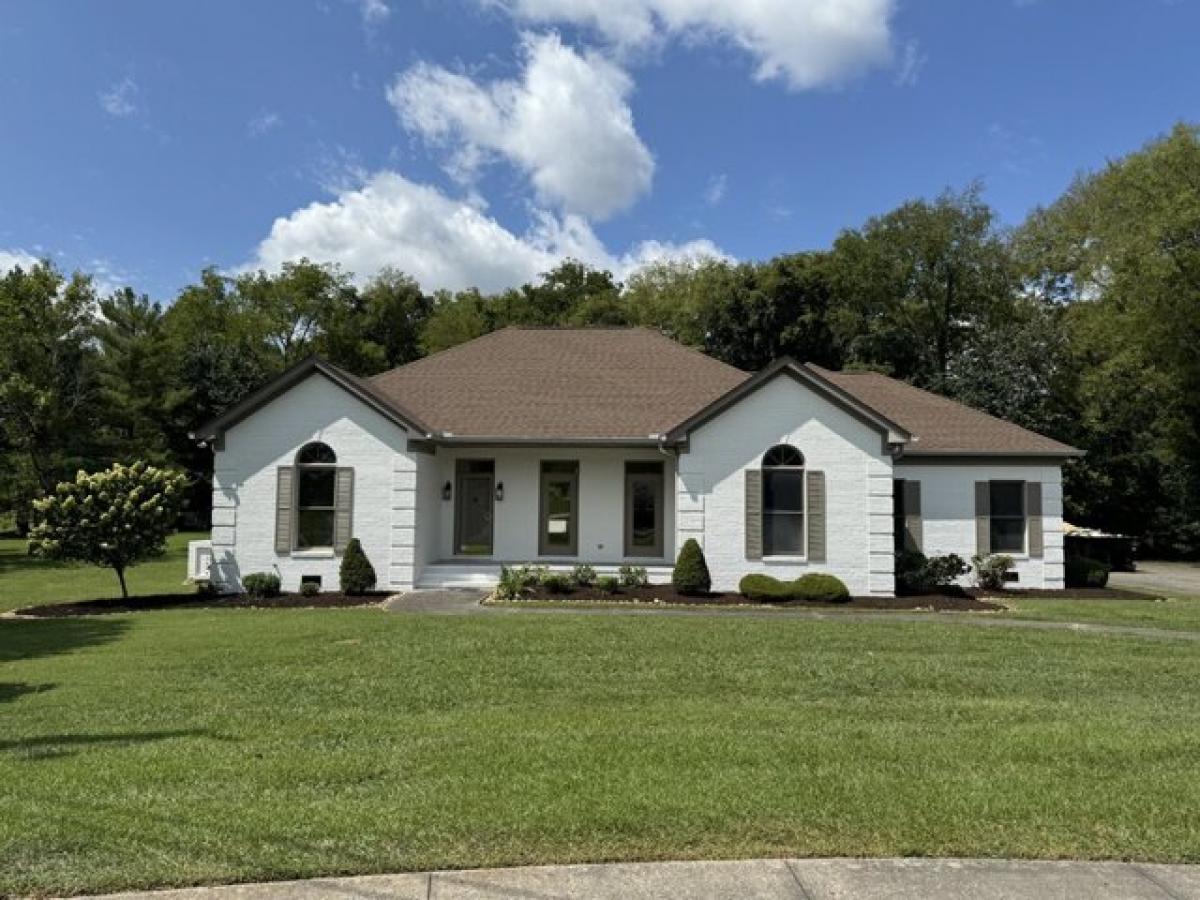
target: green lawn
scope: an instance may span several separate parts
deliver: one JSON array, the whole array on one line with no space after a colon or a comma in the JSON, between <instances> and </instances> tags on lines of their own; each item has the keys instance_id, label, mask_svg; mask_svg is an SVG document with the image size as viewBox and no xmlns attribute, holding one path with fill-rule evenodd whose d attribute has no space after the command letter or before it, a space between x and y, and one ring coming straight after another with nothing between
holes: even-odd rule
<instances>
[{"instance_id":1,"label":"green lawn","mask_svg":"<svg viewBox=\"0 0 1200 900\"><path fill-rule=\"evenodd\" d=\"M0 612L27 606L56 602L120 596L119 583L113 570L83 565L67 565L29 557L25 539L0 539ZM192 532L173 535L169 540L167 553L161 558L137 566L126 572L130 594L141 595L184 592L191 589L184 583L186 572L186 550L188 541L207 538L207 533Z\"/></svg>"},{"instance_id":2,"label":"green lawn","mask_svg":"<svg viewBox=\"0 0 1200 900\"><path fill-rule=\"evenodd\" d=\"M1199 653L1194 643L920 623L775 618L530 615L436 617L357 610L173 611L69 620L0 620L0 811L0 892L65 893L218 881L580 860L821 855L938 855L1117 858L1200 861Z\"/></svg>"},{"instance_id":3,"label":"green lawn","mask_svg":"<svg viewBox=\"0 0 1200 900\"><path fill-rule=\"evenodd\" d=\"M1012 611L1003 615L1014 618L1158 628L1173 630L1200 631L1200 598L1190 597L1163 600L1147 599L1019 599L1005 598L1001 601Z\"/></svg>"}]
</instances>

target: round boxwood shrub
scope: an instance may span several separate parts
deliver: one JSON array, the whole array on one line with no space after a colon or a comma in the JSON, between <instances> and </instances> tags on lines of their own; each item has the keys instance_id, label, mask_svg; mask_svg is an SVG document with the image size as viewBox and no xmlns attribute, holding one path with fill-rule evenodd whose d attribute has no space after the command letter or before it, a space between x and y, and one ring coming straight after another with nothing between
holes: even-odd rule
<instances>
[{"instance_id":1,"label":"round boxwood shrub","mask_svg":"<svg viewBox=\"0 0 1200 900\"><path fill-rule=\"evenodd\" d=\"M376 586L376 572L362 548L359 539L353 537L348 543L343 555L339 572L339 578L342 592L350 596L365 594Z\"/></svg>"},{"instance_id":2,"label":"round boxwood shrub","mask_svg":"<svg viewBox=\"0 0 1200 900\"><path fill-rule=\"evenodd\" d=\"M701 594L709 592L711 588L711 577L700 544L693 538L689 538L684 544L678 556L672 575L672 584L680 594Z\"/></svg>"},{"instance_id":3,"label":"round boxwood shrub","mask_svg":"<svg viewBox=\"0 0 1200 900\"><path fill-rule=\"evenodd\" d=\"M756 573L744 576L739 583L739 592L749 599L755 602L786 602L792 599L791 585L769 575Z\"/></svg>"},{"instance_id":4,"label":"round boxwood shrub","mask_svg":"<svg viewBox=\"0 0 1200 900\"><path fill-rule=\"evenodd\" d=\"M833 575L817 573L811 573L803 576L791 584L792 593L795 599L809 602L832 603L841 603L850 601L850 594L848 589L842 581Z\"/></svg>"},{"instance_id":5,"label":"round boxwood shrub","mask_svg":"<svg viewBox=\"0 0 1200 900\"><path fill-rule=\"evenodd\" d=\"M258 572L245 575L242 581L243 590L246 594L258 598L267 598L279 596L281 583L279 576L273 573Z\"/></svg>"},{"instance_id":6,"label":"round boxwood shrub","mask_svg":"<svg viewBox=\"0 0 1200 900\"><path fill-rule=\"evenodd\" d=\"M1065 566L1065 584L1067 588L1102 588L1107 585L1110 572L1109 566L1103 562L1085 557L1080 556L1067 559Z\"/></svg>"}]
</instances>

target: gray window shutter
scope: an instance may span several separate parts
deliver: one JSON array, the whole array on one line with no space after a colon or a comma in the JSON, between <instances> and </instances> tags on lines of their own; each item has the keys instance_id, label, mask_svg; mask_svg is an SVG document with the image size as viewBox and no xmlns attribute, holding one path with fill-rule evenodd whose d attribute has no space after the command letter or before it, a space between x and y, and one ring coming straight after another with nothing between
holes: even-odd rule
<instances>
[{"instance_id":1,"label":"gray window shutter","mask_svg":"<svg viewBox=\"0 0 1200 900\"><path fill-rule=\"evenodd\" d=\"M295 468L286 466L277 467L277 484L275 534L275 551L279 554L288 554L292 552L295 517L294 480Z\"/></svg>"},{"instance_id":2,"label":"gray window shutter","mask_svg":"<svg viewBox=\"0 0 1200 900\"><path fill-rule=\"evenodd\" d=\"M343 552L352 536L353 506L353 490L354 472L353 468L339 467L336 472L335 495L334 545L335 552Z\"/></svg>"},{"instance_id":3,"label":"gray window shutter","mask_svg":"<svg viewBox=\"0 0 1200 900\"><path fill-rule=\"evenodd\" d=\"M904 544L905 550L921 551L923 547L923 534L921 500L921 485L920 481L906 479L903 483L904 496L903 500L905 539Z\"/></svg>"},{"instance_id":4,"label":"gray window shutter","mask_svg":"<svg viewBox=\"0 0 1200 900\"><path fill-rule=\"evenodd\" d=\"M1038 482L1025 482L1025 508L1028 538L1028 555L1032 558L1042 558L1044 553L1043 515L1042 502L1042 484Z\"/></svg>"},{"instance_id":5,"label":"gray window shutter","mask_svg":"<svg viewBox=\"0 0 1200 900\"><path fill-rule=\"evenodd\" d=\"M826 485L824 472L818 471L808 471L806 475L808 521L807 548L807 557L810 562L826 562Z\"/></svg>"},{"instance_id":6,"label":"gray window shutter","mask_svg":"<svg viewBox=\"0 0 1200 900\"><path fill-rule=\"evenodd\" d=\"M984 555L990 554L990 482L984 481L975 482L975 508L977 553Z\"/></svg>"},{"instance_id":7,"label":"gray window shutter","mask_svg":"<svg viewBox=\"0 0 1200 900\"><path fill-rule=\"evenodd\" d=\"M761 559L763 555L762 530L762 474L760 469L746 469L744 475L745 557L751 560Z\"/></svg>"}]
</instances>

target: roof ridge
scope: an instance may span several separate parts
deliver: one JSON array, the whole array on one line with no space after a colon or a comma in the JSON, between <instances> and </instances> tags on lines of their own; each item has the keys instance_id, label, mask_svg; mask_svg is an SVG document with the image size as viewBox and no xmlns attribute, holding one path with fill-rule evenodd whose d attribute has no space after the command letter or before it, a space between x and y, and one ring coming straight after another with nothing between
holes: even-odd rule
<instances>
[{"instance_id":1,"label":"roof ridge","mask_svg":"<svg viewBox=\"0 0 1200 900\"><path fill-rule=\"evenodd\" d=\"M658 329L654 329L646 326L639 325L637 326L628 326L632 329L640 330L669 343L674 347L683 349L693 354L699 355L708 362L717 364L749 378L754 374L728 363L697 348L669 336Z\"/></svg>"},{"instance_id":2,"label":"roof ridge","mask_svg":"<svg viewBox=\"0 0 1200 900\"><path fill-rule=\"evenodd\" d=\"M369 377L369 381L374 382L397 371L410 369L446 356L469 346L488 339L510 330L520 330L514 325L507 325L426 355L419 358L383 371Z\"/></svg>"}]
</instances>

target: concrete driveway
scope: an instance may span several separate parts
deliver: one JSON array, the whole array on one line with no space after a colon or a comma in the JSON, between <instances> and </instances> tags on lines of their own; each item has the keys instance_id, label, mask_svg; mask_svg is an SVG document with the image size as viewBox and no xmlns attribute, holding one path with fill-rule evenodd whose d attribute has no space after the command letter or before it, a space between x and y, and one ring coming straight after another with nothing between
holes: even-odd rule
<instances>
[{"instance_id":1,"label":"concrete driveway","mask_svg":"<svg viewBox=\"0 0 1200 900\"><path fill-rule=\"evenodd\" d=\"M1200 563L1152 561L1138 561L1138 571L1130 573L1114 572L1110 575L1109 587L1131 590L1169 597L1200 597Z\"/></svg>"}]
</instances>

